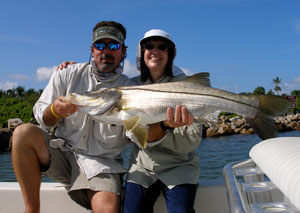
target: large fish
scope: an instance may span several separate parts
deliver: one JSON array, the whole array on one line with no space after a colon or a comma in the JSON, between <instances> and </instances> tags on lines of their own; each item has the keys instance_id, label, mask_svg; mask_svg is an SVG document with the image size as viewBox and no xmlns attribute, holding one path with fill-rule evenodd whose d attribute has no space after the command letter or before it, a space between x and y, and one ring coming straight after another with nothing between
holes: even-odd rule
<instances>
[{"instance_id":1,"label":"large fish","mask_svg":"<svg viewBox=\"0 0 300 213\"><path fill-rule=\"evenodd\" d=\"M291 102L284 98L278 96L268 95L241 95L228 92L223 90L212 88L209 85L209 73L198 73L181 81L138 86L132 86L103 89L83 95L73 93L64 97L63 101L72 103L79 106L79 110L86 113L95 120L104 123L120 125L124 125L127 131L131 131L135 136L142 146L146 145L147 132L144 125L155 123L166 120L166 110L169 106L174 107L177 105L185 106L194 117L202 122L207 123L213 122L211 118L213 113L218 111L235 113L244 116L252 125L256 133L263 139L275 137L277 133L277 129L273 120L273 116L285 114L290 106L291 108Z\"/></svg>"}]
</instances>

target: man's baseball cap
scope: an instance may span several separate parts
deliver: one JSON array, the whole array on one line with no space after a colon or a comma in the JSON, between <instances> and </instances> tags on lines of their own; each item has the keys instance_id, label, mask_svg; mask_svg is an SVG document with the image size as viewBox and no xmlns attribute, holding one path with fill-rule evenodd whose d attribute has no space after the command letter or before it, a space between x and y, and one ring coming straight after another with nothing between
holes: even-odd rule
<instances>
[{"instance_id":1,"label":"man's baseball cap","mask_svg":"<svg viewBox=\"0 0 300 213\"><path fill-rule=\"evenodd\" d=\"M97 41L101 39L108 38L112 39L122 44L124 43L124 37L121 31L114 27L110 26L102 26L98 28L97 28L93 34L93 38L92 43L93 44Z\"/></svg>"}]
</instances>

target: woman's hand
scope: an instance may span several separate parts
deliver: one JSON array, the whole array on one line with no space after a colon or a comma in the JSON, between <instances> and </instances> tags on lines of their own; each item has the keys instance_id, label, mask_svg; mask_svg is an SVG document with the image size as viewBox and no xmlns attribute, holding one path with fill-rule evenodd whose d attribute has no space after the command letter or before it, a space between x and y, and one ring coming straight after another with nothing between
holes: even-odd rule
<instances>
[{"instance_id":1,"label":"woman's hand","mask_svg":"<svg viewBox=\"0 0 300 213\"><path fill-rule=\"evenodd\" d=\"M68 67L68 65L76 64L78 62L70 61L63 61L62 63L57 66L56 71L60 70L64 70L63 69Z\"/></svg>"},{"instance_id":2,"label":"woman's hand","mask_svg":"<svg viewBox=\"0 0 300 213\"><path fill-rule=\"evenodd\" d=\"M194 121L194 119L191 113L188 113L187 109L183 106L177 105L175 108L175 112L173 117L173 111L172 107L168 107L167 110L167 119L168 120L164 121L164 125L167 127L175 128L187 125L191 125Z\"/></svg>"}]
</instances>

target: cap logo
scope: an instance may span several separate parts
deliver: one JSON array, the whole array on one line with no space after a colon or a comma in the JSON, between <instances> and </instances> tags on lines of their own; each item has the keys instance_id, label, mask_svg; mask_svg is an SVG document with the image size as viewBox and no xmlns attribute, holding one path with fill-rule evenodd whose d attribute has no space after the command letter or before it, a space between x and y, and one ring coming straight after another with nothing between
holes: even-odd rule
<instances>
[{"instance_id":1,"label":"cap logo","mask_svg":"<svg viewBox=\"0 0 300 213\"><path fill-rule=\"evenodd\" d=\"M93 43L98 40L105 38L110 38L115 40L122 44L124 43L124 37L120 30L117 29L117 28L109 26L102 26L104 27L100 27L94 32L93 39Z\"/></svg>"}]
</instances>

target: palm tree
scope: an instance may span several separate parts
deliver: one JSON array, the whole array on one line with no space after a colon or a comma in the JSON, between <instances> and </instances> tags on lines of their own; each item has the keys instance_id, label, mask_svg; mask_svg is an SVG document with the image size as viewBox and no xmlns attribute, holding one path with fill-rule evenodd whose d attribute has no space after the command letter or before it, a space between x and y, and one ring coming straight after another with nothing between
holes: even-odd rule
<instances>
[{"instance_id":1,"label":"palm tree","mask_svg":"<svg viewBox=\"0 0 300 213\"><path fill-rule=\"evenodd\" d=\"M272 80L272 83L276 84L275 85L274 91L278 92L277 93L278 96L280 91L281 91L281 87L278 85L283 83L282 82L282 81L277 75L276 78Z\"/></svg>"}]
</instances>

